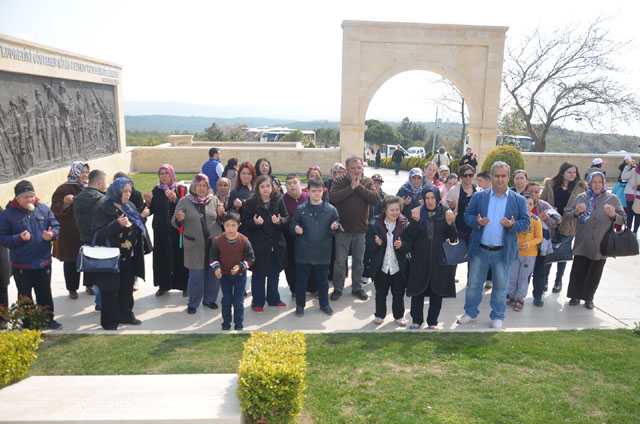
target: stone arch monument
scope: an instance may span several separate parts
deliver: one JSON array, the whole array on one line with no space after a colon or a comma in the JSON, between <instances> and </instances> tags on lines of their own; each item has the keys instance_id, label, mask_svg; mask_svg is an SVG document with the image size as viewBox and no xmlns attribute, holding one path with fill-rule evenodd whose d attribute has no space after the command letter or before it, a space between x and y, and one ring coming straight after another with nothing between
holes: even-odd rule
<instances>
[{"instance_id":1,"label":"stone arch monument","mask_svg":"<svg viewBox=\"0 0 640 424\"><path fill-rule=\"evenodd\" d=\"M499 107L505 35L507 27L350 21L343 21L343 49L340 141L342 162L351 155L362 156L364 147L365 117L371 100L379 88L392 77L403 72L414 70L424 70L440 74L454 83L464 97L468 107L470 144L481 159L495 145Z\"/></svg>"}]
</instances>

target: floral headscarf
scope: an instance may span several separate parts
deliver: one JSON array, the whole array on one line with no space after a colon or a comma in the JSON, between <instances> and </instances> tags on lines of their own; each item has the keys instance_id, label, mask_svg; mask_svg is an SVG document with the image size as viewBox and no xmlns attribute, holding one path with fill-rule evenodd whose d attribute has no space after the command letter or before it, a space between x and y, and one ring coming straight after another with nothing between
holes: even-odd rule
<instances>
[{"instance_id":1,"label":"floral headscarf","mask_svg":"<svg viewBox=\"0 0 640 424\"><path fill-rule=\"evenodd\" d=\"M322 174L320 168L317 166L310 166L307 170L307 179L311 171L317 171L322 177Z\"/></svg>"},{"instance_id":2,"label":"floral headscarf","mask_svg":"<svg viewBox=\"0 0 640 424\"><path fill-rule=\"evenodd\" d=\"M587 183L588 185L587 193L589 197L586 203L586 208L584 212L580 215L578 219L578 223L580 226L584 225L597 205L597 201L600 196L607 191L606 179L603 173L598 171L596 171L589 174ZM592 191L591 185L593 177L597 175L601 176L603 180L603 187L600 193L596 194Z\"/></svg>"},{"instance_id":3,"label":"floral headscarf","mask_svg":"<svg viewBox=\"0 0 640 424\"><path fill-rule=\"evenodd\" d=\"M334 163L334 164L331 169L330 175L330 179L334 179L338 170L341 169L346 169L342 163Z\"/></svg>"},{"instance_id":4,"label":"floral headscarf","mask_svg":"<svg viewBox=\"0 0 640 424\"><path fill-rule=\"evenodd\" d=\"M186 197L195 204L207 204L213 197L213 192L210 186L208 177L204 173L200 173L195 175L189 189L189 192ZM196 186L200 181L205 181L209 189L207 195L201 197L196 194Z\"/></svg>"},{"instance_id":5,"label":"floral headscarf","mask_svg":"<svg viewBox=\"0 0 640 424\"><path fill-rule=\"evenodd\" d=\"M80 183L78 178L82 172L83 168L86 167L89 169L88 163L80 161L74 161L71 166L66 184L75 184L83 187L87 184Z\"/></svg>"},{"instance_id":6,"label":"floral headscarf","mask_svg":"<svg viewBox=\"0 0 640 424\"><path fill-rule=\"evenodd\" d=\"M419 168L412 168L409 173L408 179L403 186L407 192L412 193L412 197L423 198L423 187L422 183L416 187L412 183L412 178L415 176L419 176L424 181L424 176L423 171Z\"/></svg>"},{"instance_id":7,"label":"floral headscarf","mask_svg":"<svg viewBox=\"0 0 640 424\"><path fill-rule=\"evenodd\" d=\"M122 205L122 210L129 220L132 221L146 236L146 229L137 211L128 204L122 202L122 193L125 185L130 184L133 191L134 185L133 181L125 177L116 178L107 190L105 200L120 204Z\"/></svg>"},{"instance_id":8,"label":"floral headscarf","mask_svg":"<svg viewBox=\"0 0 640 424\"><path fill-rule=\"evenodd\" d=\"M169 164L164 164L159 168L158 173L159 174L161 170L165 169L170 173L171 177L170 183L168 184L164 184L160 182L155 186L163 190L175 190L176 186L177 186L176 181L176 175L173 167Z\"/></svg>"}]
</instances>

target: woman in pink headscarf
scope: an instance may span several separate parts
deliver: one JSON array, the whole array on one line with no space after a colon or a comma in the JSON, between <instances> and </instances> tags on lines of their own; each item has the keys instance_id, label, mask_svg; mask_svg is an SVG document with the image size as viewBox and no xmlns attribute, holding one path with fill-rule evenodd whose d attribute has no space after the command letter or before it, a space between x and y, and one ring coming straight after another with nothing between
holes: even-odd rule
<instances>
[{"instance_id":1,"label":"woman in pink headscarf","mask_svg":"<svg viewBox=\"0 0 640 424\"><path fill-rule=\"evenodd\" d=\"M186 188L177 184L174 168L168 164L163 164L158 171L159 182L150 193L144 193L145 200L153 219L154 246L153 255L153 272L154 286L159 287L155 296L162 296L172 289L181 290L185 295L187 290L188 272L184 265L184 258L181 240L181 235L178 230L171 225L171 219L174 214L178 200L186 194Z\"/></svg>"}]
</instances>

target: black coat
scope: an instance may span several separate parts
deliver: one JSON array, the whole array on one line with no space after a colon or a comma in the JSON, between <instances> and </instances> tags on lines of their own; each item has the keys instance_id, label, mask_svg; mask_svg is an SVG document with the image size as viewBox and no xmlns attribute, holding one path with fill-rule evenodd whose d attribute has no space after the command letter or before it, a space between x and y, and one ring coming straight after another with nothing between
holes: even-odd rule
<instances>
[{"instance_id":1,"label":"black coat","mask_svg":"<svg viewBox=\"0 0 640 424\"><path fill-rule=\"evenodd\" d=\"M251 201L246 201L242 208L242 224L241 228L244 228L244 234L249 238L255 254L255 261L250 268L252 272L266 274L270 273L271 250L275 251L279 268L280 271L285 268L287 264L287 251L286 244L283 232L287 230L288 226L288 213L284 202L280 196L276 196L271 202L270 200L268 209ZM263 224L259 226L254 223L254 215L258 215L264 220ZM279 224L273 224L271 215L281 215L281 220Z\"/></svg>"},{"instance_id":2,"label":"black coat","mask_svg":"<svg viewBox=\"0 0 640 424\"><path fill-rule=\"evenodd\" d=\"M384 221L383 215L379 215L369 222L366 235L366 247L370 252L370 260L367 266L368 273L374 280L382 267L387 246L387 230ZM398 249L394 249L400 270L404 281L406 282L408 278L409 266L409 259L406 255L411 251L410 241L403 236L408 225L407 219L402 215L400 215L393 233L393 240L402 239L402 246ZM376 234L382 241L382 245L375 244L375 238Z\"/></svg>"},{"instance_id":3,"label":"black coat","mask_svg":"<svg viewBox=\"0 0 640 424\"><path fill-rule=\"evenodd\" d=\"M153 272L154 285L166 290L168 289L187 290L188 270L184 265L184 252L180 244L180 235L177 229L172 226L171 221L177 205L169 200L162 189L155 187L152 191L153 197L150 205L148 205L150 212L153 216L152 226L154 235ZM178 194L177 199L181 198Z\"/></svg>"},{"instance_id":4,"label":"black coat","mask_svg":"<svg viewBox=\"0 0 640 424\"><path fill-rule=\"evenodd\" d=\"M455 225L446 225L445 214L449 207L438 207L436 214L431 219L433 227L433 237L429 239L427 226L424 230L420 230L420 224L412 220L405 232L405 237L412 241L411 261L407 289L407 296L413 296L423 293L429 285L432 291L443 297L456 297L455 282L455 266L441 266L439 260L443 242L447 239L456 240L457 236Z\"/></svg>"},{"instance_id":5,"label":"black coat","mask_svg":"<svg viewBox=\"0 0 640 424\"><path fill-rule=\"evenodd\" d=\"M103 201L96 210L94 216L92 232L97 232L96 246L106 246L108 239L111 247L120 247L120 233L124 230L117 221L119 212L112 201ZM145 237L139 229L137 233L139 238L135 246L134 254L132 259L132 265L135 276L143 279L145 278L144 255L144 250L151 250L151 243L148 234ZM111 290L119 284L119 273L94 273L94 278L91 280L96 282L101 289ZM135 205L129 202L130 206L135 210Z\"/></svg>"},{"instance_id":6,"label":"black coat","mask_svg":"<svg viewBox=\"0 0 640 424\"><path fill-rule=\"evenodd\" d=\"M1 245L0 247L0 288L9 286L11 274L11 265L9 257L9 250ZM5 211L0 205L0 215Z\"/></svg>"}]
</instances>

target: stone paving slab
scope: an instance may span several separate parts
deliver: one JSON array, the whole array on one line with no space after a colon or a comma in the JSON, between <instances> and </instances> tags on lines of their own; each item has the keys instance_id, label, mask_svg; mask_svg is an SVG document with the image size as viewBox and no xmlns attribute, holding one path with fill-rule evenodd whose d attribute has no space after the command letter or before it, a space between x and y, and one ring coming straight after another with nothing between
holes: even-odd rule
<instances>
[{"instance_id":1,"label":"stone paving slab","mask_svg":"<svg viewBox=\"0 0 640 424\"><path fill-rule=\"evenodd\" d=\"M561 330L595 328L633 328L635 322L640 322L640 275L640 256L622 258L611 258L607 260L602 279L594 300L596 307L590 311L582 306L569 307L566 291L572 263L567 266L564 278L565 285L561 293L554 294L549 290L544 296L545 305L542 309L532 305L531 286L522 313L508 309L503 327L507 331ZM339 301L330 303L336 314L329 317L320 312L317 298L308 298L304 317L295 317L295 301L291 298L284 274L281 272L279 288L282 300L287 304L287 308L266 307L263 314L254 313L250 307L250 274L247 285L249 295L245 300L245 331L297 330L309 333L346 332L407 331L396 326L391 316L391 295L388 296L388 315L384 325L376 326L372 323L375 307L373 283L363 287L370 297L368 301L360 301L350 295L350 282L347 278L344 294ZM148 280L139 282L140 289L134 293L135 302L134 313L144 322L139 326L122 325L116 333L123 334L172 333L221 333L221 311L200 307L193 316L186 313L186 300L179 291L172 291L161 297L156 297L152 281L152 255L146 255ZM93 297L81 291L77 300L69 300L64 283L62 264L54 260L52 280L56 319L65 326L55 333L114 333L103 331L99 325L99 314L94 312ZM466 278L466 266L458 266L457 277L460 282L456 285L457 297L443 300L439 329L443 331L490 331L489 306L490 291L485 291L478 320L474 323L461 326L455 321L463 312ZM365 174L381 173L385 181L382 189L389 193L395 193L406 180L408 173L403 171L396 177L393 170L365 168ZM410 298L405 298L405 318L411 322L409 314ZM13 282L10 288L10 301L14 301L17 294ZM556 268L552 266L550 281L554 280Z\"/></svg>"},{"instance_id":2,"label":"stone paving slab","mask_svg":"<svg viewBox=\"0 0 640 424\"><path fill-rule=\"evenodd\" d=\"M34 376L0 390L0 423L71 423L75 424L99 422L103 424L120 423L159 423L176 424L183 423L198 424L211 423L230 424L243 422L240 406L235 393L237 385L237 374L184 374L180 375L130 375L108 376Z\"/></svg>"}]
</instances>

